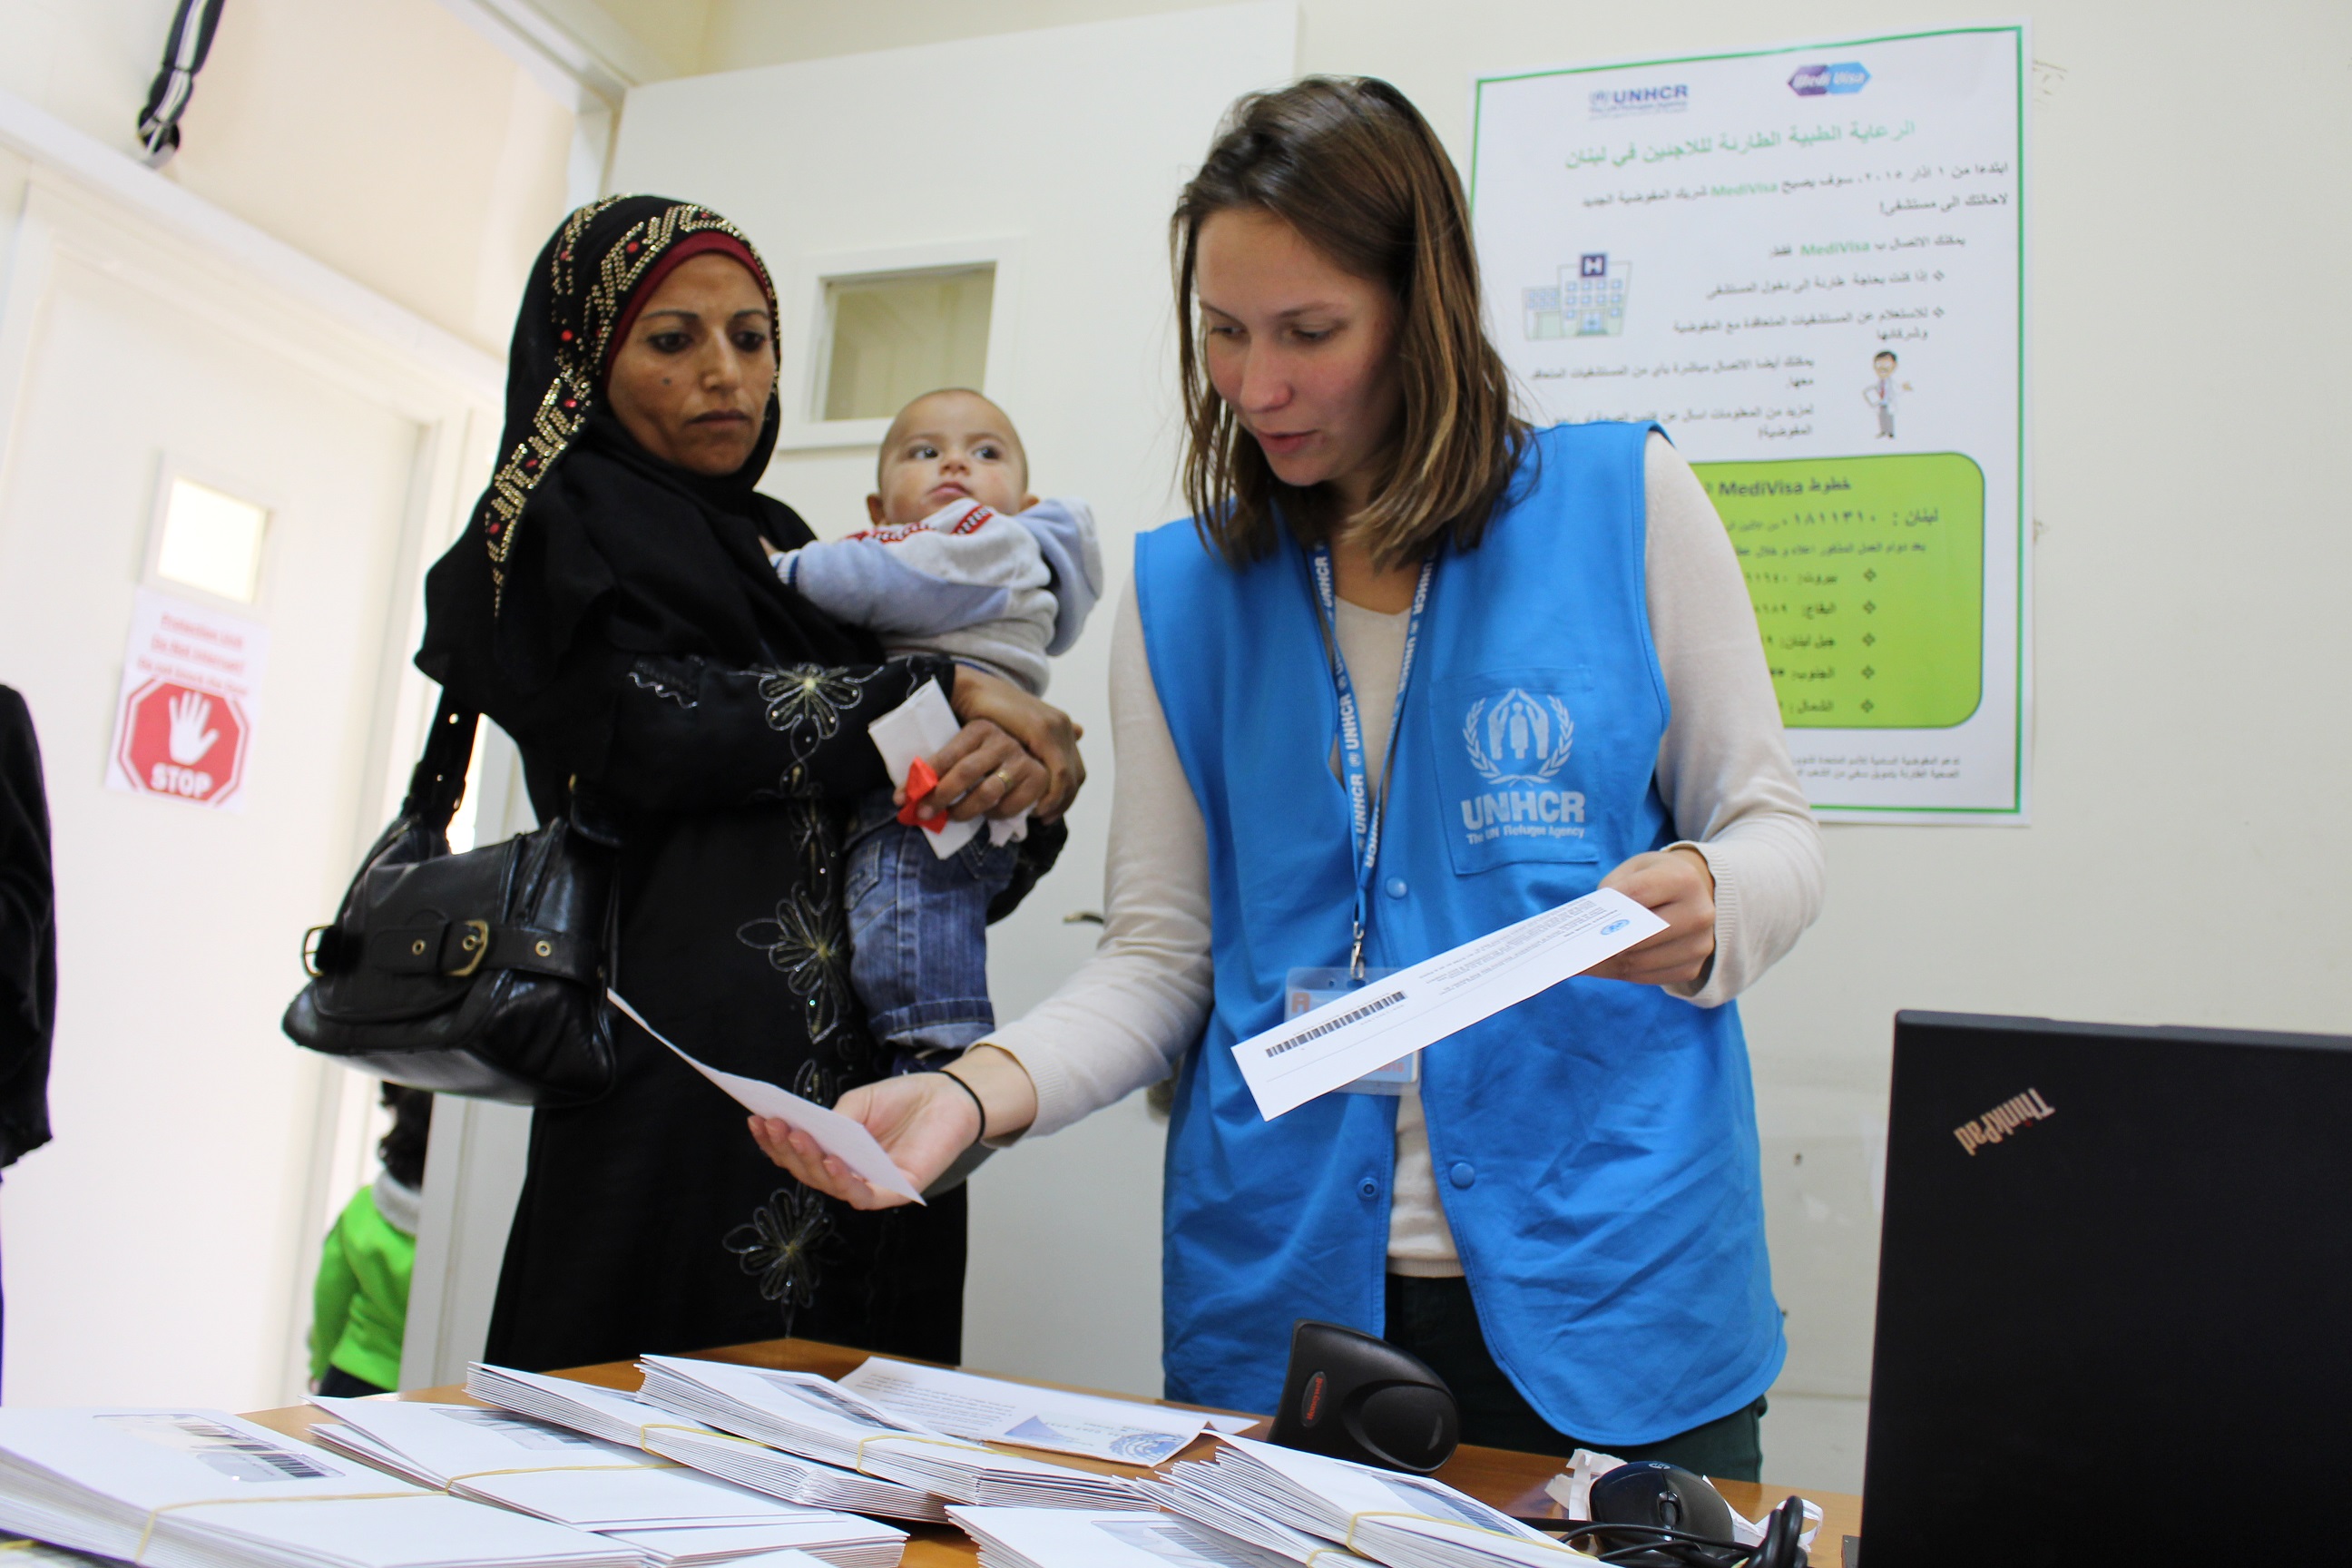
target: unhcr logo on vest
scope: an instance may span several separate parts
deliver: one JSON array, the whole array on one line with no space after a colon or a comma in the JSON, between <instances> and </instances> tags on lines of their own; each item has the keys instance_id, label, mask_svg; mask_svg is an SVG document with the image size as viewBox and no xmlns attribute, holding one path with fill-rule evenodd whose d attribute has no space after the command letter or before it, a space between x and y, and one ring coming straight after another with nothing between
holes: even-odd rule
<instances>
[{"instance_id":1,"label":"unhcr logo on vest","mask_svg":"<svg viewBox=\"0 0 2352 1568\"><path fill-rule=\"evenodd\" d=\"M1467 710L1462 733L1472 769L1495 788L1460 801L1462 816L1473 844L1507 837L1581 837L1586 805L1581 793L1556 787L1553 782L1570 758L1575 724L1568 708L1557 696L1538 697L1514 687L1498 697L1477 699Z\"/></svg>"}]
</instances>

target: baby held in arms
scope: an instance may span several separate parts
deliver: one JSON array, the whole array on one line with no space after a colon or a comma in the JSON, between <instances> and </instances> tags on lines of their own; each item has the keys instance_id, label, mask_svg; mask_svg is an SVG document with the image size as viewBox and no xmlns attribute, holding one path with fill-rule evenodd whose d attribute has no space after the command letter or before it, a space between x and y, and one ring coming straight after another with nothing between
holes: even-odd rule
<instances>
[{"instance_id":1,"label":"baby held in arms","mask_svg":"<svg viewBox=\"0 0 2352 1568\"><path fill-rule=\"evenodd\" d=\"M1039 499L1030 492L1026 454L1009 417L979 393L951 388L919 395L897 415L881 449L867 531L779 554L775 567L785 582L835 619L872 629L891 653L935 652L1043 693L1050 658L1072 646L1100 592L1102 572L1093 515L1084 501ZM902 1070L942 1065L994 1026L985 972L987 908L1014 876L1016 847L982 832L941 859L922 827L904 823L887 789L858 804L851 831L846 894L852 941L852 979L877 1037L896 1051Z\"/></svg>"}]
</instances>

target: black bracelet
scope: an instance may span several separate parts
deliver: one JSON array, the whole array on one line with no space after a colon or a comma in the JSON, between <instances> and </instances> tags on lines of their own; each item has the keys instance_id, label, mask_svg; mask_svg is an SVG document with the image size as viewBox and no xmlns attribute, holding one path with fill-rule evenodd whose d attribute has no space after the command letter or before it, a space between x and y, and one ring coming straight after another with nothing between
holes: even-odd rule
<instances>
[{"instance_id":1,"label":"black bracelet","mask_svg":"<svg viewBox=\"0 0 2352 1568\"><path fill-rule=\"evenodd\" d=\"M985 1107L972 1086L957 1075L943 1069L939 1069L939 1076L945 1077L959 1086L971 1099L979 1116L980 1131L974 1142L983 1142L986 1137L987 1114Z\"/></svg>"}]
</instances>

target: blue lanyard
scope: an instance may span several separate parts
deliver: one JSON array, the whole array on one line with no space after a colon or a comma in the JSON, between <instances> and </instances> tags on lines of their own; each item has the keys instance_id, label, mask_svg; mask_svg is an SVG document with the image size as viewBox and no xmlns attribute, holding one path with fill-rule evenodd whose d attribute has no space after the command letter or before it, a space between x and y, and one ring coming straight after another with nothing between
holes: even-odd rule
<instances>
[{"instance_id":1,"label":"blue lanyard","mask_svg":"<svg viewBox=\"0 0 2352 1568\"><path fill-rule=\"evenodd\" d=\"M1339 710L1341 766L1349 802L1355 882L1355 904L1349 974L1360 982L1364 973L1362 954L1369 913L1369 889L1376 869L1389 782L1423 616L1434 572L1434 554L1422 563L1408 622L1396 694L1382 764L1379 805L1373 805L1358 703L1339 641L1332 562L1328 545L1318 542L1311 552L1313 576L1329 643L1331 672Z\"/></svg>"}]
</instances>

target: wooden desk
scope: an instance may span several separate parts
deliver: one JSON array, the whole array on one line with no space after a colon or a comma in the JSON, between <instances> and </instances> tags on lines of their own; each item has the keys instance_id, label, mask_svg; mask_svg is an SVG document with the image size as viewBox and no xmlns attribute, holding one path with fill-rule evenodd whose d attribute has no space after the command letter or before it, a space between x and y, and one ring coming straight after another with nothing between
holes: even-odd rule
<instances>
[{"instance_id":1,"label":"wooden desk","mask_svg":"<svg viewBox=\"0 0 2352 1568\"><path fill-rule=\"evenodd\" d=\"M1561 1510L1543 1490L1544 1483L1562 1469L1565 1458L1465 1446L1438 1474L1440 1479L1506 1512L1530 1517L1560 1517ZM842 1378L866 1360L868 1352L810 1341L785 1339L701 1352L701 1359L814 1373L831 1378ZM977 1561L977 1546L952 1526L894 1521L913 1531L901 1568L968 1568ZM1822 1508L1825 1516L1813 1557L1824 1568L1837 1568L1841 1539L1860 1532L1860 1498L1808 1490L1804 1495ZM1717 1483L1730 1504L1753 1519L1796 1489L1728 1481ZM613 1363L565 1371L558 1375L634 1393L642 1380L632 1363ZM326 1415L308 1405L256 1413L250 1418L299 1439ZM458 1386L412 1391L394 1397L445 1403L475 1403ZM1066 1455L1039 1455L1058 1463L1115 1474L1143 1474L1140 1469ZM1204 1437L1179 1458L1206 1458L1214 1445ZM1266 1436L1265 1421L1244 1435ZM1047 1386L1044 1380L1012 1378Z\"/></svg>"}]
</instances>

